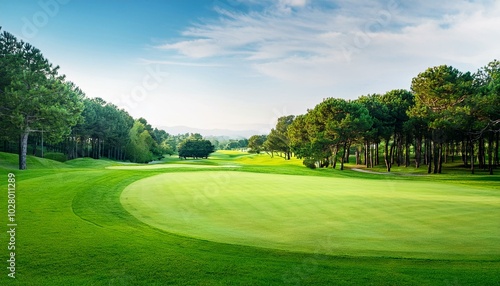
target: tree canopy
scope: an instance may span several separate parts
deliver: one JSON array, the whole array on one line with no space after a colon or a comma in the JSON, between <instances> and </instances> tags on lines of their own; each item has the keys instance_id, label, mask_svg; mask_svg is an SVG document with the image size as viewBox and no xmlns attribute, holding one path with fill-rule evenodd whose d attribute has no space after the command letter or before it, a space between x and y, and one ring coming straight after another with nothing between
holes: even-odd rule
<instances>
[{"instance_id":1,"label":"tree canopy","mask_svg":"<svg viewBox=\"0 0 500 286\"><path fill-rule=\"evenodd\" d=\"M8 32L1 32L0 37L0 105L0 132L1 150L19 153L19 169L27 169L26 158L29 148L33 154L37 154L37 148L53 150L63 154L68 159L83 157L99 158L103 157L144 163L161 157L165 154L173 154L178 143L184 139L184 135L172 136L164 131L152 127L144 118L134 119L124 110L100 98L89 98L74 84L58 73L59 67L51 64L38 49L18 39Z\"/></svg>"},{"instance_id":2,"label":"tree canopy","mask_svg":"<svg viewBox=\"0 0 500 286\"><path fill-rule=\"evenodd\" d=\"M215 151L215 148L209 140L207 140L196 138L189 138L184 141L180 143L178 150L179 158L187 159L189 157L196 159L199 158L208 158L209 155Z\"/></svg>"},{"instance_id":3,"label":"tree canopy","mask_svg":"<svg viewBox=\"0 0 500 286\"><path fill-rule=\"evenodd\" d=\"M82 100L84 96L83 92L71 82L66 81L64 76L58 74L58 66L54 67L42 54L39 50L29 44L19 40L7 32L2 32L0 36L0 74L1 78L0 94L2 125L7 126L7 137L19 137L20 142L19 159L19 168L22 170L27 168L26 161L28 138L31 133L43 130L47 133L47 139L53 142L59 142L65 139L70 133L72 128L78 121L83 110Z\"/></svg>"},{"instance_id":4,"label":"tree canopy","mask_svg":"<svg viewBox=\"0 0 500 286\"><path fill-rule=\"evenodd\" d=\"M496 59L475 72L463 72L451 66L443 65L429 68L412 78L410 90L397 89L381 94L368 94L352 100L331 97L325 99L304 114L281 116L268 135L254 135L249 139L205 139L199 134L181 134L173 136L152 126L143 118L135 119L124 110L100 98L87 98L82 90L59 73L59 68L48 61L38 49L8 33L0 31L0 142L0 149L19 153L19 169L27 169L26 158L29 148L33 155L40 149L50 148L64 154L69 159L81 157L106 158L144 163L160 158L165 154L179 153L179 157L207 158L217 147L227 149L243 149L248 147L251 152L266 152L272 156L277 154L288 160L294 155L304 160L304 164L309 167L336 167L339 161L341 170L354 153L357 164L363 164L369 168L379 164L379 149L383 151L385 166L390 173L393 164L408 166L413 162L417 168L425 164L429 173L441 173L443 163L458 156L466 167L474 172L477 167L492 172L500 163L499 157L500 133L500 62Z\"/></svg>"},{"instance_id":5,"label":"tree canopy","mask_svg":"<svg viewBox=\"0 0 500 286\"><path fill-rule=\"evenodd\" d=\"M428 173L441 173L443 164L450 157L452 161L460 154L464 167L470 167L473 173L476 165L493 173L494 167L499 165L500 101L500 61L494 60L476 73L462 72L453 67L444 65L429 68L412 79L411 90L392 90L384 94L373 94L362 96L355 100L347 100L339 98L327 98L305 114L280 118L276 127L271 130L262 148L270 153L283 152L304 159L304 164L310 168L336 166L338 160L341 164L341 170L353 152L356 157L356 164L364 164L369 168L379 164L379 146L383 145L384 162L389 173L393 164L408 166L413 162L418 169L423 164L427 165ZM258 137L253 136L251 142L257 142Z\"/></svg>"}]
</instances>

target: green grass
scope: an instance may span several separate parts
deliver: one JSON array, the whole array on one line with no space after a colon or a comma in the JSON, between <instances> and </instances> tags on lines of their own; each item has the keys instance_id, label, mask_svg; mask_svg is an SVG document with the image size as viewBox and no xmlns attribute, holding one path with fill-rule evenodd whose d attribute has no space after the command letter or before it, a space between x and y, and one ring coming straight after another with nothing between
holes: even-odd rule
<instances>
[{"instance_id":1,"label":"green grass","mask_svg":"<svg viewBox=\"0 0 500 286\"><path fill-rule=\"evenodd\" d=\"M44 169L48 170L55 169L67 168L69 166L61 162L56 161L42 158L33 156L27 156L27 164L30 169ZM18 169L19 164L18 163L18 155L0 152L0 168L8 170L14 170Z\"/></svg>"},{"instance_id":2,"label":"green grass","mask_svg":"<svg viewBox=\"0 0 500 286\"><path fill-rule=\"evenodd\" d=\"M360 256L377 256L432 259L495 259L500 257L500 226L497 220L500 214L500 194L485 189L434 182L417 182L382 180L377 181L336 178L210 171L193 173L168 173L155 176L132 183L123 191L121 200L127 210L142 221L166 231L186 236L227 243L315 253L318 243L327 240L331 247L320 251L320 254Z\"/></svg>"},{"instance_id":3,"label":"green grass","mask_svg":"<svg viewBox=\"0 0 500 286\"><path fill-rule=\"evenodd\" d=\"M499 222L495 207L499 198L499 176L475 176L450 174L441 176L409 177L364 174L351 171L311 170L289 163L282 165L283 158L276 158L266 166L267 155L243 155L232 158L223 158L224 154L215 154L212 165L239 164L239 168L184 168L175 168L132 170L113 170L105 167L121 164L110 161L82 159L62 163L41 159L33 160L27 171L15 171L17 157L0 152L0 167L6 191L6 172L13 171L17 176L17 252L18 274L16 280L8 279L6 267L0 277L0 285L333 285L498 285L500 281L500 255L493 244L498 237L487 238L487 232L495 234L494 223L487 221L488 206L492 207L491 220ZM287 207L316 210L311 204L317 204L326 216L345 208L357 206L361 209L346 209L343 220L365 223L376 220L376 215L395 218L395 222L412 221L412 217L396 217L391 211L403 215L407 212L429 219L434 231L443 226L443 233L454 228L460 233L474 228L469 237L448 235L453 246L463 238L467 243L451 251L452 255L429 251L426 258L400 258L421 256L413 254L391 253L385 245L378 253L355 252L361 244L353 240L350 253L335 250L335 236L313 237L317 242L314 251L298 252L261 247L217 242L175 234L146 224L128 212L120 202L121 194L129 185L142 184L153 178L170 179L173 185L176 180L189 179L190 183L200 183L194 178L215 177L222 182L233 182L225 176L233 176L262 189L280 178L276 173L292 175L283 177L297 181L293 183L335 182L331 186L355 184L369 188L353 188L354 196L348 188L334 191L341 200L327 194L327 188L304 189L315 196L307 196L295 190L291 197L283 187L284 199L276 200L276 208L266 197L266 193L255 188L240 186L250 193L238 195L261 209L263 214L256 213L246 214L258 217L272 217L271 212L285 213ZM207 191L209 204L194 208L206 212L211 208L227 207L230 200L243 210L251 207L221 187L217 196L214 189ZM369 228L337 226L341 230L352 231L353 235L373 234ZM309 223L299 221L310 215L321 219L321 214L313 211L303 217L292 211L290 215L302 226ZM439 206L451 217L439 217L443 222L431 220L432 216L441 212L426 206ZM2 231L0 245L4 250L1 256L7 260L7 233ZM491 252L468 249L466 245L475 240L477 249L482 245ZM1 203L0 212L6 214L6 198ZM327 202L334 202L339 210L326 208ZM420 234L426 242L432 242L432 233L427 236ZM427 230L425 220L415 227ZM6 215L2 215L1 223L6 227ZM447 225L446 220L465 224ZM279 192L275 190L269 197L275 199ZM196 213L192 212L193 216L186 218L194 222ZM297 228L304 235L308 230ZM474 220L477 215L485 221ZM375 204L382 204L383 208L378 209ZM185 192L196 192L183 188ZM173 195L180 194L171 189ZM205 181L209 187L212 181Z\"/></svg>"}]
</instances>

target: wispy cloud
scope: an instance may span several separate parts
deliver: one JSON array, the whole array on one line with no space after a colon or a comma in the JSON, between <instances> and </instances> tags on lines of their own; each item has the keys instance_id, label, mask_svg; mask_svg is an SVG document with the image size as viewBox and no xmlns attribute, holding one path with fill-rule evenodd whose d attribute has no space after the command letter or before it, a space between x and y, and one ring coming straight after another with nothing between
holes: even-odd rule
<instances>
[{"instance_id":1,"label":"wispy cloud","mask_svg":"<svg viewBox=\"0 0 500 286\"><path fill-rule=\"evenodd\" d=\"M139 59L139 63L141 64L148 65L154 64L163 65L180 66L193 67L226 67L229 66L224 64L206 63L197 62L177 61L155 60L143 59Z\"/></svg>"},{"instance_id":2,"label":"wispy cloud","mask_svg":"<svg viewBox=\"0 0 500 286\"><path fill-rule=\"evenodd\" d=\"M214 6L219 18L188 27L182 33L184 39L158 46L159 49L176 53L190 59L201 59L215 57L230 57L250 66L263 75L293 81L300 80L328 84L364 73L363 69L373 71L376 67L392 72L405 65L434 62L439 65L447 61L474 66L484 65L497 55L500 44L500 5L498 1L489 0L481 1L402 1L320 0L284 0L264 1L266 6L256 4L251 0L246 0L247 5L256 5L248 13Z\"/></svg>"}]
</instances>

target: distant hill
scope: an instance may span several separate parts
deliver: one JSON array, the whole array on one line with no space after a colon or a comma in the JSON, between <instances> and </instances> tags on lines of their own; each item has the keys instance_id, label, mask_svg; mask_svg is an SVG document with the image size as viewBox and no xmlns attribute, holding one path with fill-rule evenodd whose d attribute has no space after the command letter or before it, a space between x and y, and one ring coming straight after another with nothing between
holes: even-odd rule
<instances>
[{"instance_id":1,"label":"distant hill","mask_svg":"<svg viewBox=\"0 0 500 286\"><path fill-rule=\"evenodd\" d=\"M247 139L253 135L259 134L266 134L270 131L265 128L261 128L259 126L254 130L241 130L219 129L206 129L194 128L186 126L172 126L170 127L164 126L158 128L163 129L168 133L174 135L189 133L198 133L205 137L211 136L216 137L226 137L229 139L240 139L247 138Z\"/></svg>"}]
</instances>

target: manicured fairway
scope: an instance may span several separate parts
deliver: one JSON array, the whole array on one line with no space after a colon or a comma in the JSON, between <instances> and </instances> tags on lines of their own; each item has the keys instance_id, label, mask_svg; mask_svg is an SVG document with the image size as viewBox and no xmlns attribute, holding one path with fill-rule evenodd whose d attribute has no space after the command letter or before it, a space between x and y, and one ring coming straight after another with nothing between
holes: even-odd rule
<instances>
[{"instance_id":1,"label":"manicured fairway","mask_svg":"<svg viewBox=\"0 0 500 286\"><path fill-rule=\"evenodd\" d=\"M322 254L441 259L494 259L500 257L500 194L487 189L428 181L352 179L235 172L202 171L194 173L190 172L166 173L140 180L126 187L121 196L121 202L128 211L145 223L172 233L211 241Z\"/></svg>"},{"instance_id":2,"label":"manicured fairway","mask_svg":"<svg viewBox=\"0 0 500 286\"><path fill-rule=\"evenodd\" d=\"M192 168L196 169L217 168L234 168L239 166L228 165L218 166L205 165L185 164L154 164L152 165L136 165L126 166L128 165L122 166L112 166L106 167L107 169L124 170L145 170L160 169L181 168Z\"/></svg>"},{"instance_id":3,"label":"manicured fairway","mask_svg":"<svg viewBox=\"0 0 500 286\"><path fill-rule=\"evenodd\" d=\"M281 158L264 155L218 152L211 159L186 162L167 157L166 164L186 164L210 166L215 168L172 168L106 169L111 166L124 166L120 163L108 160L78 159L63 163L30 157L27 171L16 171L17 156L0 152L0 170L5 193L7 189L7 173L16 174L16 280L8 277L7 195L0 204L1 222L4 226L0 238L0 255L4 261L0 275L0 285L267 285L500 285L500 255L498 251L498 202L500 195L500 176L466 175L451 175L412 177L375 175L350 171L326 170L309 170L300 165L300 160L285 161ZM216 243L230 238L236 240L228 243ZM217 168L229 165L239 168Z\"/></svg>"}]
</instances>

